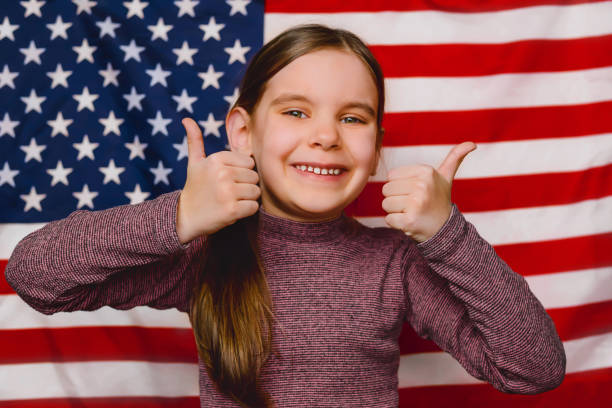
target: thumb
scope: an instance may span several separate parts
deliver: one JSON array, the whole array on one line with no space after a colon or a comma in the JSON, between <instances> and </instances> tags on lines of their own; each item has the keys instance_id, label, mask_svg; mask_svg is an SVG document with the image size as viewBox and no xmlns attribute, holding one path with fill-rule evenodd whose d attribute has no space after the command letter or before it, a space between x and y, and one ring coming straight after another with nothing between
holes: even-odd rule
<instances>
[{"instance_id":1,"label":"thumb","mask_svg":"<svg viewBox=\"0 0 612 408\"><path fill-rule=\"evenodd\" d=\"M444 160L437 169L440 174L451 184L459 167L466 155L477 148L476 144L472 142L464 142L460 144L453 147L448 154Z\"/></svg>"},{"instance_id":2,"label":"thumb","mask_svg":"<svg viewBox=\"0 0 612 408\"><path fill-rule=\"evenodd\" d=\"M206 156L203 139L202 137L202 133L197 123L193 119L189 118L184 118L181 123L182 123L185 129L186 133L188 148L188 161L193 162Z\"/></svg>"}]
</instances>

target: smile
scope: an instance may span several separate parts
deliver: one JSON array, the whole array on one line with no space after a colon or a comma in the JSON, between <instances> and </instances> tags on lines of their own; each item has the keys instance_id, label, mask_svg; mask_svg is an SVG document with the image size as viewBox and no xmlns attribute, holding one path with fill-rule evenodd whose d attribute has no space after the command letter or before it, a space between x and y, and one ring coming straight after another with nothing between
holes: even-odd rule
<instances>
[{"instance_id":1,"label":"smile","mask_svg":"<svg viewBox=\"0 0 612 408\"><path fill-rule=\"evenodd\" d=\"M308 165L295 165L294 167L303 172L324 175L332 175L332 176L341 174L344 170L337 168L327 168L315 167Z\"/></svg>"}]
</instances>

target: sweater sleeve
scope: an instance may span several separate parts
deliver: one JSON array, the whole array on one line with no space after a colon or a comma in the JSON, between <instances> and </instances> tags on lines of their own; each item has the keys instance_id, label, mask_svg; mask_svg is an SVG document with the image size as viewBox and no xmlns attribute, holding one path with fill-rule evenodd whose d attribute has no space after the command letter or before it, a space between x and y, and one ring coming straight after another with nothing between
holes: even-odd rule
<instances>
[{"instance_id":1,"label":"sweater sleeve","mask_svg":"<svg viewBox=\"0 0 612 408\"><path fill-rule=\"evenodd\" d=\"M128 309L138 306L147 305L158 309L177 308L182 311L187 311L196 271L201 267L199 253L203 249L204 236L196 239L185 245L180 244L176 231L176 212L180 189L136 205L124 205L100 211L77 210L64 219L54 221L31 233L21 240L12 253L5 270L6 280L22 299L32 307L42 313L51 314L62 311L94 310L107 305L117 309Z\"/></svg>"},{"instance_id":2,"label":"sweater sleeve","mask_svg":"<svg viewBox=\"0 0 612 408\"><path fill-rule=\"evenodd\" d=\"M432 340L443 350L451 354L473 377L490 383L498 390L510 393L532 394L546 391L559 386L565 375L566 358L563 346L552 321L542 305L532 293L523 277L513 271L496 253L490 244L486 242L453 204L451 215L439 232L426 241L416 244L412 240L404 259L404 287L408 312L406 319L420 336Z\"/></svg>"}]
</instances>

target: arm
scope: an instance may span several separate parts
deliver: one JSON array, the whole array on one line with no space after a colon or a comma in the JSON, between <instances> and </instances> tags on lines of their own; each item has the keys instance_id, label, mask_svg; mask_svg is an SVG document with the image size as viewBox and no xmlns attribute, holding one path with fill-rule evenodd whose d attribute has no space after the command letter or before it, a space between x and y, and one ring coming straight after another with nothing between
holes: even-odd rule
<instances>
[{"instance_id":1,"label":"arm","mask_svg":"<svg viewBox=\"0 0 612 408\"><path fill-rule=\"evenodd\" d=\"M124 205L101 211L75 211L64 219L52 222L25 237L16 247L9 260L5 272L7 281L25 302L40 312L50 314L61 311L94 310L106 305L119 309L128 309L142 304L157 308L176 308L186 311L196 272L201 267L198 255L203 246L203 236L182 246L176 234L176 213L180 190L162 195L155 199L135 205Z\"/></svg>"},{"instance_id":2,"label":"arm","mask_svg":"<svg viewBox=\"0 0 612 408\"><path fill-rule=\"evenodd\" d=\"M472 376L489 382L497 389L505 392L531 394L556 388L564 378L566 359L564 350L553 323L541 304L531 292L524 278L513 271L495 252L453 204L450 217L439 231L428 240L411 246L404 260L404 283L408 312L407 319L420 336L434 341L440 348L453 356Z\"/></svg>"}]
</instances>

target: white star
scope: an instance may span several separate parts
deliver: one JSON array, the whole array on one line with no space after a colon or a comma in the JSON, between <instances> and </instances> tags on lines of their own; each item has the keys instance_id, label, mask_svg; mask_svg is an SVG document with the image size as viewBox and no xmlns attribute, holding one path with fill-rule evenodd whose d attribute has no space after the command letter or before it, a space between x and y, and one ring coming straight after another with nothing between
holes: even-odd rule
<instances>
[{"instance_id":1,"label":"white star","mask_svg":"<svg viewBox=\"0 0 612 408\"><path fill-rule=\"evenodd\" d=\"M32 186L29 194L25 195L20 195L20 198L26 202L24 212L29 211L32 207L39 211L43 211L42 210L40 202L46 198L46 194L38 194L34 186Z\"/></svg>"},{"instance_id":2,"label":"white star","mask_svg":"<svg viewBox=\"0 0 612 408\"><path fill-rule=\"evenodd\" d=\"M225 123L221 120L215 120L213 113L209 113L206 121L201 121L197 122L204 128L204 136L209 136L207 135L212 134L219 138L220 138L219 128Z\"/></svg>"},{"instance_id":3,"label":"white star","mask_svg":"<svg viewBox=\"0 0 612 408\"><path fill-rule=\"evenodd\" d=\"M39 17L42 17L41 10L40 10L43 5L44 7L45 1L31 0L26 1L21 1L20 3L25 9L24 18L26 18L31 15L35 15Z\"/></svg>"},{"instance_id":4,"label":"white star","mask_svg":"<svg viewBox=\"0 0 612 408\"><path fill-rule=\"evenodd\" d=\"M129 111L133 108L135 108L141 111L142 111L141 100L145 98L145 94L140 94L136 93L136 90L134 86L132 86L130 94L124 94L122 97L128 101L128 105L127 110Z\"/></svg>"},{"instance_id":5,"label":"white star","mask_svg":"<svg viewBox=\"0 0 612 408\"><path fill-rule=\"evenodd\" d=\"M45 48L37 48L34 41L31 40L28 48L20 48L19 51L25 56L24 65L27 65L28 63L33 61L40 65L41 63L40 55L45 51Z\"/></svg>"},{"instance_id":6,"label":"white star","mask_svg":"<svg viewBox=\"0 0 612 408\"><path fill-rule=\"evenodd\" d=\"M187 138L183 137L182 143L178 144L173 144L173 148L177 149L178 153L177 161L179 161L183 158L188 156L188 151Z\"/></svg>"},{"instance_id":7,"label":"white star","mask_svg":"<svg viewBox=\"0 0 612 408\"><path fill-rule=\"evenodd\" d=\"M184 62L188 63L190 65L194 64L192 57L199 51L195 48L189 48L187 41L184 41L181 48L176 48L172 50L177 56L177 60L176 64L179 65Z\"/></svg>"},{"instance_id":8,"label":"white star","mask_svg":"<svg viewBox=\"0 0 612 408\"><path fill-rule=\"evenodd\" d=\"M8 86L14 89L15 89L14 79L19 75L17 72L11 72L9 69L7 64L5 64L2 72L0 72L0 89L5 86Z\"/></svg>"},{"instance_id":9,"label":"white star","mask_svg":"<svg viewBox=\"0 0 612 408\"><path fill-rule=\"evenodd\" d=\"M93 53L98 48L95 46L90 46L87 39L83 39L81 46L73 46L72 49L78 54L77 63L82 62L80 61L86 60L91 63L95 62L94 61Z\"/></svg>"},{"instance_id":10,"label":"white star","mask_svg":"<svg viewBox=\"0 0 612 408\"><path fill-rule=\"evenodd\" d=\"M108 117L105 119L99 119L99 121L104 127L103 135L105 136L110 133L114 133L120 136L120 132L119 127L124 121L124 119L120 119L115 117L114 111L111 110Z\"/></svg>"},{"instance_id":11,"label":"white star","mask_svg":"<svg viewBox=\"0 0 612 408\"><path fill-rule=\"evenodd\" d=\"M144 201L150 196L150 192L143 192L139 184L136 184L135 188L133 192L128 192L124 193L130 200L130 205L136 204L140 203Z\"/></svg>"},{"instance_id":12,"label":"white star","mask_svg":"<svg viewBox=\"0 0 612 408\"><path fill-rule=\"evenodd\" d=\"M72 0L73 3L77 6L76 15L78 15L82 12L84 11L88 14L91 14L92 12L91 8L96 6L96 2L95 1L83 0Z\"/></svg>"},{"instance_id":13,"label":"white star","mask_svg":"<svg viewBox=\"0 0 612 408\"><path fill-rule=\"evenodd\" d=\"M177 108L177 112L178 112L183 109L187 110L188 112L193 113L192 104L199 98L195 97L190 97L187 93L186 89L183 89L181 94L180 96L176 95L173 95L172 98L176 101L178 105Z\"/></svg>"},{"instance_id":14,"label":"white star","mask_svg":"<svg viewBox=\"0 0 612 408\"><path fill-rule=\"evenodd\" d=\"M127 62L131 57L139 62L141 62L141 60L140 53L145 50L145 47L143 47L137 46L133 38L127 46L123 45L120 46L120 49L125 53L124 62Z\"/></svg>"},{"instance_id":15,"label":"white star","mask_svg":"<svg viewBox=\"0 0 612 408\"><path fill-rule=\"evenodd\" d=\"M123 3L124 7L128 8L128 12L126 18L128 19L135 15L141 19L144 19L144 14L143 10L148 6L149 2L142 2L139 0L135 0Z\"/></svg>"},{"instance_id":16,"label":"white star","mask_svg":"<svg viewBox=\"0 0 612 408\"><path fill-rule=\"evenodd\" d=\"M99 146L99 143L91 143L88 137L88 135L84 135L81 143L73 143L72 146L78 150L78 154L77 159L79 162L82 158L86 157L90 158L92 161L95 160L94 154L94 150Z\"/></svg>"},{"instance_id":17,"label":"white star","mask_svg":"<svg viewBox=\"0 0 612 408\"><path fill-rule=\"evenodd\" d=\"M227 101L230 105L230 107L232 107L237 99L238 99L239 94L238 89L239 88L235 87L232 95L225 96L223 97L225 101Z\"/></svg>"},{"instance_id":18,"label":"white star","mask_svg":"<svg viewBox=\"0 0 612 408\"><path fill-rule=\"evenodd\" d=\"M7 134L12 137L15 138L15 130L14 132L15 127L19 125L20 121L11 121L8 112L5 112L4 116L2 121L0 121L0 137L4 135L5 134Z\"/></svg>"},{"instance_id":19,"label":"white star","mask_svg":"<svg viewBox=\"0 0 612 408\"><path fill-rule=\"evenodd\" d=\"M218 80L220 78L225 74L222 72L216 72L212 64L209 64L207 72L201 72L197 75L203 80L202 89L206 89L208 86L212 86L217 89L221 88L220 87Z\"/></svg>"},{"instance_id":20,"label":"white star","mask_svg":"<svg viewBox=\"0 0 612 408\"><path fill-rule=\"evenodd\" d=\"M204 31L204 36L202 41L206 41L211 38L213 38L220 42L221 39L220 34L220 30L224 28L226 24L217 24L214 16L210 16L208 24L199 25L199 28Z\"/></svg>"},{"instance_id":21,"label":"white star","mask_svg":"<svg viewBox=\"0 0 612 408\"><path fill-rule=\"evenodd\" d=\"M61 85L68 88L68 84L67 79L72 73L72 71L64 71L62 65L58 63L56 69L56 71L52 72L48 72L47 74L52 80L51 88L54 89L57 85Z\"/></svg>"},{"instance_id":22,"label":"white star","mask_svg":"<svg viewBox=\"0 0 612 408\"><path fill-rule=\"evenodd\" d=\"M41 152L46 149L46 145L38 145L34 137L30 141L29 145L20 145L20 149L26 153L24 161L26 164L29 160L34 159L40 162L42 162Z\"/></svg>"},{"instance_id":23,"label":"white star","mask_svg":"<svg viewBox=\"0 0 612 408\"><path fill-rule=\"evenodd\" d=\"M3 38L8 38L12 41L15 41L14 35L14 31L18 29L20 25L14 25L10 24L9 18L5 16L3 22L0 26L0 40L5 39Z\"/></svg>"},{"instance_id":24,"label":"white star","mask_svg":"<svg viewBox=\"0 0 612 408\"><path fill-rule=\"evenodd\" d=\"M120 72L119 70L113 70L113 68L110 62L109 63L108 61L106 70L100 70L98 71L99 73L104 79L103 87L105 87L109 84L112 84L116 86L120 86L119 85L117 78Z\"/></svg>"},{"instance_id":25,"label":"white star","mask_svg":"<svg viewBox=\"0 0 612 408\"><path fill-rule=\"evenodd\" d=\"M124 143L125 147L130 150L130 154L129 159L130 160L134 159L135 157L139 157L145 161L145 157L144 150L148 145L148 144L140 142L139 137L138 135L135 135L134 140L132 143Z\"/></svg>"},{"instance_id":26,"label":"white star","mask_svg":"<svg viewBox=\"0 0 612 408\"><path fill-rule=\"evenodd\" d=\"M250 0L227 0L226 3L231 6L230 15L231 16L232 16L237 13L240 13L246 16L247 15L246 6L252 1Z\"/></svg>"},{"instance_id":27,"label":"white star","mask_svg":"<svg viewBox=\"0 0 612 408\"><path fill-rule=\"evenodd\" d=\"M171 75L171 72L162 70L160 62L159 64L158 62L154 70L144 70L151 78L150 86L153 86L158 83L166 87L167 85L166 78Z\"/></svg>"},{"instance_id":28,"label":"white star","mask_svg":"<svg viewBox=\"0 0 612 408\"><path fill-rule=\"evenodd\" d=\"M66 185L70 185L66 176L73 172L73 168L64 168L61 159L57 164L55 169L49 169L45 171L52 176L51 186L53 186L59 182L60 182Z\"/></svg>"},{"instance_id":29,"label":"white star","mask_svg":"<svg viewBox=\"0 0 612 408\"><path fill-rule=\"evenodd\" d=\"M156 25L149 25L148 28L153 34L151 40L152 41L158 38L165 40L163 41L168 41L167 33L174 27L171 25L165 25L163 20L160 16Z\"/></svg>"},{"instance_id":30,"label":"white star","mask_svg":"<svg viewBox=\"0 0 612 408\"><path fill-rule=\"evenodd\" d=\"M102 22L96 22L96 24L100 29L99 39L104 37L104 35L108 35L113 38L115 38L116 37L115 32L116 29L120 27L120 23L113 23L110 17L111 16L107 16L105 20Z\"/></svg>"},{"instance_id":31,"label":"white star","mask_svg":"<svg viewBox=\"0 0 612 408\"><path fill-rule=\"evenodd\" d=\"M9 165L8 162L5 162L3 167L0 171L0 186L4 185L3 184L7 183L13 187L15 187L14 177L18 174L19 174L19 170L11 170Z\"/></svg>"},{"instance_id":32,"label":"white star","mask_svg":"<svg viewBox=\"0 0 612 408\"><path fill-rule=\"evenodd\" d=\"M116 167L113 159L110 159L108 167L99 167L100 173L101 171L104 175L103 185L112 181L119 185L120 183L119 175L125 171L125 167Z\"/></svg>"},{"instance_id":33,"label":"white star","mask_svg":"<svg viewBox=\"0 0 612 408\"><path fill-rule=\"evenodd\" d=\"M47 124L52 127L53 131L51 136L53 137L59 133L63 134L64 136L69 137L68 131L67 127L73 123L73 119L64 119L63 116L62 111L59 111L57 115L55 120L51 120L47 121Z\"/></svg>"},{"instance_id":34,"label":"white star","mask_svg":"<svg viewBox=\"0 0 612 408\"><path fill-rule=\"evenodd\" d=\"M33 110L37 111L38 113L42 113L41 103L47 98L43 96L39 97L36 93L34 89L31 89L30 95L26 97L19 98L26 104L25 112L26 114Z\"/></svg>"},{"instance_id":35,"label":"white star","mask_svg":"<svg viewBox=\"0 0 612 408\"><path fill-rule=\"evenodd\" d=\"M155 118L153 119L147 119L147 122L153 127L152 133L153 137L157 132L159 132L167 136L168 136L167 126L171 121L171 119L164 119L159 110L158 110Z\"/></svg>"},{"instance_id":36,"label":"white star","mask_svg":"<svg viewBox=\"0 0 612 408\"><path fill-rule=\"evenodd\" d=\"M236 39L233 47L224 47L224 51L229 54L229 60L228 65L229 65L236 61L239 61L244 64L246 61L245 54L252 48L247 46L242 47L239 39Z\"/></svg>"},{"instance_id":37,"label":"white star","mask_svg":"<svg viewBox=\"0 0 612 408\"><path fill-rule=\"evenodd\" d=\"M194 7L198 5L199 1L195 0L181 0L179 1L175 1L174 3L179 9L178 13L178 17L180 17L184 15L184 14L188 14L192 17L195 17L195 14Z\"/></svg>"},{"instance_id":38,"label":"white star","mask_svg":"<svg viewBox=\"0 0 612 408\"><path fill-rule=\"evenodd\" d=\"M94 209L93 199L100 194L97 192L90 192L88 185L85 183L81 192L73 192L73 196L78 199L77 210L84 206L88 206L90 209Z\"/></svg>"},{"instance_id":39,"label":"white star","mask_svg":"<svg viewBox=\"0 0 612 408\"><path fill-rule=\"evenodd\" d=\"M85 85L81 94L76 94L72 97L79 103L77 109L78 112L86 108L95 113L95 109L93 103L95 100L99 98L99 94L90 94L88 89Z\"/></svg>"},{"instance_id":40,"label":"white star","mask_svg":"<svg viewBox=\"0 0 612 408\"><path fill-rule=\"evenodd\" d=\"M154 184L155 185L161 182L166 183L164 184L169 185L169 181L167 176L172 172L172 168L164 168L161 159L158 163L158 164L157 168L150 168L150 171L155 175Z\"/></svg>"},{"instance_id":41,"label":"white star","mask_svg":"<svg viewBox=\"0 0 612 408\"><path fill-rule=\"evenodd\" d=\"M55 23L51 24L46 24L49 30L51 30L51 35L50 39L52 40L58 37L61 37L65 39L68 39L67 29L71 27L73 23L70 22L64 23L62 19L61 15L57 15Z\"/></svg>"}]
</instances>

